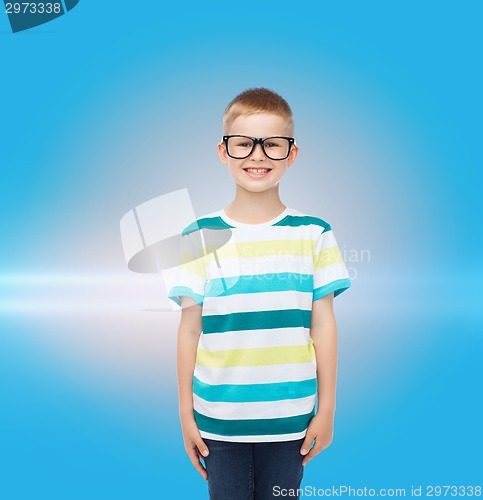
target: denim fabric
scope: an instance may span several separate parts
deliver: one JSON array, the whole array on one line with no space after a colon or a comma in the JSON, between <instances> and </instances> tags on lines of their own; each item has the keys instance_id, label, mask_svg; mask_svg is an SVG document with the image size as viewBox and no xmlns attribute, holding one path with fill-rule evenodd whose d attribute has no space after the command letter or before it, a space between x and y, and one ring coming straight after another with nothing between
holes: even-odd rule
<instances>
[{"instance_id":1,"label":"denim fabric","mask_svg":"<svg viewBox=\"0 0 483 500\"><path fill-rule=\"evenodd\" d=\"M268 500L274 498L282 498L273 487L297 490L300 486L303 476L304 468L302 464L303 457L300 452L304 438L291 441L250 443L226 442L203 438L210 452L208 457L203 457L208 475L208 490L210 500ZM289 498L299 498L298 494Z\"/></svg>"}]
</instances>

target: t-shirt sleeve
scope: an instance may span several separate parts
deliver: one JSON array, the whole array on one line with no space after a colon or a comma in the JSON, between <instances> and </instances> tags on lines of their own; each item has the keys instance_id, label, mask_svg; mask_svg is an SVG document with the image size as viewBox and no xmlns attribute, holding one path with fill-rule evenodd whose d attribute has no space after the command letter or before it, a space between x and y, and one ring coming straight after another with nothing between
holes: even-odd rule
<instances>
[{"instance_id":1,"label":"t-shirt sleeve","mask_svg":"<svg viewBox=\"0 0 483 500\"><path fill-rule=\"evenodd\" d=\"M313 297L312 301L319 299L334 291L334 298L335 298L350 287L351 283L348 272L342 257L335 237L332 229L329 224L317 238L313 253L314 265L314 274Z\"/></svg>"},{"instance_id":2,"label":"t-shirt sleeve","mask_svg":"<svg viewBox=\"0 0 483 500\"><path fill-rule=\"evenodd\" d=\"M187 296L192 297L198 304L203 305L206 280L206 261L203 242L200 230L189 234L182 234L180 248L179 265L174 269L168 290L168 298L172 300L175 304L181 307L181 296Z\"/></svg>"}]
</instances>

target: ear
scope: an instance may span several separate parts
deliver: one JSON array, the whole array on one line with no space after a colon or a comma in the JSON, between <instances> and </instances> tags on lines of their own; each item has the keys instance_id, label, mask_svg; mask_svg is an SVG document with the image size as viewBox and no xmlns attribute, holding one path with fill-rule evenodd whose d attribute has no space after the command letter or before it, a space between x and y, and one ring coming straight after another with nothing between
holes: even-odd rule
<instances>
[{"instance_id":1,"label":"ear","mask_svg":"<svg viewBox=\"0 0 483 500\"><path fill-rule=\"evenodd\" d=\"M228 157L225 145L223 141L222 140L219 144L218 142L218 154L221 160L226 166L228 162Z\"/></svg>"},{"instance_id":2,"label":"ear","mask_svg":"<svg viewBox=\"0 0 483 500\"><path fill-rule=\"evenodd\" d=\"M299 149L298 145L294 144L291 149L287 160L288 162L288 166L290 167L296 160L298 155Z\"/></svg>"}]
</instances>

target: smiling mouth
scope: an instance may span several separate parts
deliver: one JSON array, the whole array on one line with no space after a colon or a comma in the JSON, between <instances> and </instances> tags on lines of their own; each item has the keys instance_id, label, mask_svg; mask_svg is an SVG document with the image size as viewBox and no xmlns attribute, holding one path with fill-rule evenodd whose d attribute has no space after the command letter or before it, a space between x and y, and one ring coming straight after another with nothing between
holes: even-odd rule
<instances>
[{"instance_id":1,"label":"smiling mouth","mask_svg":"<svg viewBox=\"0 0 483 500\"><path fill-rule=\"evenodd\" d=\"M248 173L256 175L262 175L266 174L272 170L273 169L265 168L246 168L242 170L244 170Z\"/></svg>"}]
</instances>

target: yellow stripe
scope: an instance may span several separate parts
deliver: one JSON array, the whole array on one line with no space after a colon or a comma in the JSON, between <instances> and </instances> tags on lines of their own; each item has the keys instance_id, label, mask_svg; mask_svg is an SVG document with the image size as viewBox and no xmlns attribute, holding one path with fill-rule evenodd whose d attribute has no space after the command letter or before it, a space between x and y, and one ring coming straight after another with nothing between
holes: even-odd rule
<instances>
[{"instance_id":1,"label":"yellow stripe","mask_svg":"<svg viewBox=\"0 0 483 500\"><path fill-rule=\"evenodd\" d=\"M229 243L217 250L217 256L220 261L223 259L246 258L254 258L266 256L287 254L301 256L312 256L314 240L307 240L276 240L256 242L249 242ZM314 255L314 270L320 269L343 260L337 245L323 249ZM194 256L187 253L183 253L180 268L202 277L206 277L206 268L208 264L206 256L193 260Z\"/></svg>"},{"instance_id":2,"label":"yellow stripe","mask_svg":"<svg viewBox=\"0 0 483 500\"><path fill-rule=\"evenodd\" d=\"M313 239L298 240L276 240L227 243L217 250L218 259L249 258L254 258L275 255L287 255L310 256L312 255L315 243Z\"/></svg>"},{"instance_id":3,"label":"yellow stripe","mask_svg":"<svg viewBox=\"0 0 483 500\"><path fill-rule=\"evenodd\" d=\"M314 270L320 269L326 266L342 261L342 257L339 250L338 246L334 245L323 250L315 254L314 259L315 264L314 265Z\"/></svg>"},{"instance_id":4,"label":"yellow stripe","mask_svg":"<svg viewBox=\"0 0 483 500\"><path fill-rule=\"evenodd\" d=\"M234 366L259 366L277 364L288 364L313 362L315 355L312 338L307 346L282 346L262 348L251 348L227 350L215 351L197 350L196 363L201 366L206 366L224 368Z\"/></svg>"}]
</instances>

